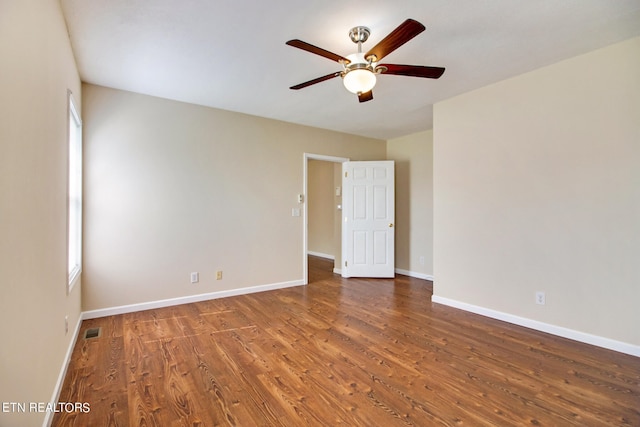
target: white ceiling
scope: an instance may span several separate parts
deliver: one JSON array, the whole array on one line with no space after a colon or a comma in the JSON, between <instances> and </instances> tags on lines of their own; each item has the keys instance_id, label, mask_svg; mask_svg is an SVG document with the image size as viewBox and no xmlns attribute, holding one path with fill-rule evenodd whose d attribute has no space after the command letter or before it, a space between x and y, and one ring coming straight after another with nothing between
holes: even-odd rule
<instances>
[{"instance_id":1,"label":"white ceiling","mask_svg":"<svg viewBox=\"0 0 640 427\"><path fill-rule=\"evenodd\" d=\"M432 107L435 102L619 41L640 35L640 0L271 0L61 0L81 78L84 82L274 119L382 139L388 139L432 128ZM340 64L284 44L287 40L296 38L344 56L357 50L347 35L351 27L363 25L372 29L369 41L362 46L365 52L407 18L412 18L424 24L427 30L385 58L386 63L441 66L447 69L439 80L387 75L379 76L373 101L359 104L356 96L348 92L337 78L297 91L287 89L292 85L340 70Z\"/></svg>"}]
</instances>

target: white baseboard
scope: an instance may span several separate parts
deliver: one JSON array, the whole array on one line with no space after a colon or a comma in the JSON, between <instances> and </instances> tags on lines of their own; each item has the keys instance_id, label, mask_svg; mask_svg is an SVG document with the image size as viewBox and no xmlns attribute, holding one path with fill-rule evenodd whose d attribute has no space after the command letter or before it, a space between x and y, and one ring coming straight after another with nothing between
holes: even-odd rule
<instances>
[{"instance_id":1,"label":"white baseboard","mask_svg":"<svg viewBox=\"0 0 640 427\"><path fill-rule=\"evenodd\" d=\"M333 255L323 253L319 252L311 251L307 251L307 254L313 256L319 257L332 260L335 260L335 256Z\"/></svg>"},{"instance_id":2,"label":"white baseboard","mask_svg":"<svg viewBox=\"0 0 640 427\"><path fill-rule=\"evenodd\" d=\"M304 285L304 280L291 281L272 284L255 286L215 292L154 301L142 303L119 306L83 312L83 319L90 319L140 311L171 306L214 299L247 294Z\"/></svg>"},{"instance_id":3,"label":"white baseboard","mask_svg":"<svg viewBox=\"0 0 640 427\"><path fill-rule=\"evenodd\" d=\"M431 301L491 318L503 321L521 326L588 344L635 356L640 357L640 346L635 345L570 329L534 320L517 316L483 307L478 306L443 297L433 295Z\"/></svg>"},{"instance_id":4,"label":"white baseboard","mask_svg":"<svg viewBox=\"0 0 640 427\"><path fill-rule=\"evenodd\" d=\"M70 342L67 351L63 360L63 364L60 370L50 401L52 403L58 402L62 387L65 379L72 354L76 344L83 319L83 314L81 312L77 322ZM53 421L54 412L47 411L43 423L43 427L49 427Z\"/></svg>"},{"instance_id":5,"label":"white baseboard","mask_svg":"<svg viewBox=\"0 0 640 427\"><path fill-rule=\"evenodd\" d=\"M395 271L396 273L404 275L411 277L417 278L430 281L433 281L433 277L434 276L421 273L411 271L407 270L401 269L396 268Z\"/></svg>"}]
</instances>

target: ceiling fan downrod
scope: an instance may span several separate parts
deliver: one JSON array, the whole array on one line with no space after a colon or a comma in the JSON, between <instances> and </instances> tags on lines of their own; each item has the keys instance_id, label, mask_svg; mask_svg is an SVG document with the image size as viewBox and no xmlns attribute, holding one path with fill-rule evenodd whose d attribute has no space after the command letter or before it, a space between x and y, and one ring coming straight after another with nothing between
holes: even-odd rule
<instances>
[{"instance_id":1,"label":"ceiling fan downrod","mask_svg":"<svg viewBox=\"0 0 640 427\"><path fill-rule=\"evenodd\" d=\"M350 29L349 35L351 40L358 45L358 53L362 53L362 44L368 40L370 33L370 29L366 27L362 26L358 26Z\"/></svg>"}]
</instances>

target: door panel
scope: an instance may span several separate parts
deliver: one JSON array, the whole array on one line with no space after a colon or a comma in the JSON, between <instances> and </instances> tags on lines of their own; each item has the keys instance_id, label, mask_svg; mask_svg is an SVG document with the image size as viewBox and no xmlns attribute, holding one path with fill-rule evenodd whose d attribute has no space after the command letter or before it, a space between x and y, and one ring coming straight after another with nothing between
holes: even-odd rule
<instances>
[{"instance_id":1,"label":"door panel","mask_svg":"<svg viewBox=\"0 0 640 427\"><path fill-rule=\"evenodd\" d=\"M386 186L378 186L373 186L373 204L374 210L373 215L374 219L379 220L383 220L389 217L388 210L387 190Z\"/></svg>"},{"instance_id":2,"label":"door panel","mask_svg":"<svg viewBox=\"0 0 640 427\"><path fill-rule=\"evenodd\" d=\"M353 248L354 246L353 255L353 264L362 265L366 264L367 237L367 233L364 231L353 231Z\"/></svg>"},{"instance_id":3,"label":"door panel","mask_svg":"<svg viewBox=\"0 0 640 427\"><path fill-rule=\"evenodd\" d=\"M394 253L395 236L394 229L395 200L394 183L394 161L376 161L372 162L343 162L343 253L344 263L341 274L345 277L395 277Z\"/></svg>"},{"instance_id":4,"label":"door panel","mask_svg":"<svg viewBox=\"0 0 640 427\"><path fill-rule=\"evenodd\" d=\"M365 220L367 214L366 210L367 202L366 186L360 185L353 187L353 218L357 220Z\"/></svg>"}]
</instances>

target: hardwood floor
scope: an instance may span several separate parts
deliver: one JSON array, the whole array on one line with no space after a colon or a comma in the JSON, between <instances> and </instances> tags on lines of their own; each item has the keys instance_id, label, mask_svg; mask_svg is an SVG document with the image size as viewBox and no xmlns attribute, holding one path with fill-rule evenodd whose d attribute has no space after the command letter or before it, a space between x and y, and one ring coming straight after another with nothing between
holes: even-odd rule
<instances>
[{"instance_id":1,"label":"hardwood floor","mask_svg":"<svg viewBox=\"0 0 640 427\"><path fill-rule=\"evenodd\" d=\"M53 426L403 426L462 425L473 426L570 425L589 426L640 425L640 358L586 345L432 303L432 283L403 276L392 279L343 279L331 273L332 263L315 257L310 258L310 285L83 321L81 338L87 328L102 327L102 336L92 339L78 338L59 401L90 403L90 412L57 413Z\"/></svg>"}]
</instances>

